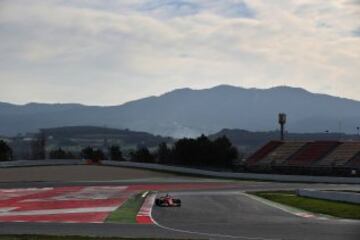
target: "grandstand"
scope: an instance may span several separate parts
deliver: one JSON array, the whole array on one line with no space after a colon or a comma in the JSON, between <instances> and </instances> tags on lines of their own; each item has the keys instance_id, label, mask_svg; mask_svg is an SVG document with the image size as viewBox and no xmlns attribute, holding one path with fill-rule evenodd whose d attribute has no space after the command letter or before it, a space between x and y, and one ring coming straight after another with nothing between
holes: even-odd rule
<instances>
[{"instance_id":1,"label":"grandstand","mask_svg":"<svg viewBox=\"0 0 360 240\"><path fill-rule=\"evenodd\" d=\"M286 166L298 166L300 167L309 166L313 164L324 157L337 147L340 143L339 142L331 141L314 141L316 142L311 142L307 143L305 147L300 151L295 154L287 161L285 163Z\"/></svg>"},{"instance_id":2,"label":"grandstand","mask_svg":"<svg viewBox=\"0 0 360 240\"><path fill-rule=\"evenodd\" d=\"M343 166L358 154L360 149L360 142L343 142L331 153L316 163L316 166L323 166L327 167L330 166L341 167Z\"/></svg>"},{"instance_id":3,"label":"grandstand","mask_svg":"<svg viewBox=\"0 0 360 240\"><path fill-rule=\"evenodd\" d=\"M345 165L345 167L352 168L356 169L360 171L360 151L358 154L348 161Z\"/></svg>"},{"instance_id":4,"label":"grandstand","mask_svg":"<svg viewBox=\"0 0 360 240\"><path fill-rule=\"evenodd\" d=\"M272 152L284 142L278 141L270 141L265 145L253 154L247 159L247 164L250 166L255 165L270 153Z\"/></svg>"},{"instance_id":5,"label":"grandstand","mask_svg":"<svg viewBox=\"0 0 360 240\"><path fill-rule=\"evenodd\" d=\"M339 175L360 175L360 142L319 141L300 142L288 141L271 141L265 145L248 158L245 165L247 170L257 172L268 172L294 174L302 174Z\"/></svg>"},{"instance_id":6,"label":"grandstand","mask_svg":"<svg viewBox=\"0 0 360 240\"><path fill-rule=\"evenodd\" d=\"M284 143L280 145L280 146L270 153L268 155L258 162L258 164L263 165L276 165L281 164L288 160L292 155L300 150L306 143L307 142L284 142Z\"/></svg>"}]
</instances>

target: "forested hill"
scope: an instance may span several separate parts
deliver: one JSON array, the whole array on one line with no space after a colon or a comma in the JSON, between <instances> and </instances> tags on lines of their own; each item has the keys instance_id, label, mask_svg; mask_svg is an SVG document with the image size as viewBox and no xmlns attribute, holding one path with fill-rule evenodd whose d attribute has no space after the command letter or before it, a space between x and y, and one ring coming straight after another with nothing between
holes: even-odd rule
<instances>
[{"instance_id":1,"label":"forested hill","mask_svg":"<svg viewBox=\"0 0 360 240\"><path fill-rule=\"evenodd\" d=\"M112 139L117 140L123 145L133 145L156 146L163 142L171 143L174 139L167 137L157 136L144 132L131 131L127 129L123 130L103 127L83 126L73 126L69 127L65 127L42 129L44 134L52 139L63 140L67 140L72 139L74 142L77 139L95 141L98 139L102 140L105 139L111 140Z\"/></svg>"},{"instance_id":2,"label":"forested hill","mask_svg":"<svg viewBox=\"0 0 360 240\"><path fill-rule=\"evenodd\" d=\"M249 89L225 85L222 85L208 89L196 90L185 88L172 91L159 96L148 97L116 106L88 106L76 104L42 104L34 103L23 105L16 105L4 103L0 103L0 135L14 135L18 133L33 132L41 128L50 128L62 126L75 126L79 125L100 126L107 126L113 128L128 129L175 137L189 136L193 137L202 134L212 134L225 128L234 129L245 129L249 131L272 131L278 129L277 118L278 112L285 112L288 117L287 129L291 132L325 132L323 131L354 133L359 125L360 113L360 102L356 101L327 95L312 93L300 88L284 87L276 87L268 89Z\"/></svg>"}]
</instances>

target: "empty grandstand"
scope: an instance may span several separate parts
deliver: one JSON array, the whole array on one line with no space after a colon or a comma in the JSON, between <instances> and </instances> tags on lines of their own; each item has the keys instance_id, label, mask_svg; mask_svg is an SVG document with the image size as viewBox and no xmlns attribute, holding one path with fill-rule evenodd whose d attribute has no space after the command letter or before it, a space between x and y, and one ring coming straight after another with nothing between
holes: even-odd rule
<instances>
[{"instance_id":1,"label":"empty grandstand","mask_svg":"<svg viewBox=\"0 0 360 240\"><path fill-rule=\"evenodd\" d=\"M253 154L247 159L247 164L251 166L253 165L256 166L258 162L268 155L268 154L272 152L284 142L278 141L270 141L265 145Z\"/></svg>"},{"instance_id":2,"label":"empty grandstand","mask_svg":"<svg viewBox=\"0 0 360 240\"><path fill-rule=\"evenodd\" d=\"M347 168L356 169L360 171L360 151L356 156L348 161L346 165L345 163L345 168Z\"/></svg>"},{"instance_id":3,"label":"empty grandstand","mask_svg":"<svg viewBox=\"0 0 360 240\"><path fill-rule=\"evenodd\" d=\"M256 165L259 169L266 170L271 170L272 165L280 165L287 161L293 155L303 148L306 144L306 142L302 142L298 141L296 142L284 142L284 143L280 145L266 156L259 160L256 164Z\"/></svg>"},{"instance_id":4,"label":"empty grandstand","mask_svg":"<svg viewBox=\"0 0 360 240\"><path fill-rule=\"evenodd\" d=\"M299 142L291 142L271 141L257 151L247 159L246 164L247 170L257 172L268 172L292 174L306 174L329 175L359 175L360 171L360 142L319 141Z\"/></svg>"},{"instance_id":5,"label":"empty grandstand","mask_svg":"<svg viewBox=\"0 0 360 240\"><path fill-rule=\"evenodd\" d=\"M337 147L340 143L339 142L331 141L314 141L316 142L311 142L307 143L305 147L300 151L295 154L287 161L286 161L285 165L290 166L297 166L301 167L306 166L310 166L324 157Z\"/></svg>"},{"instance_id":6,"label":"empty grandstand","mask_svg":"<svg viewBox=\"0 0 360 240\"><path fill-rule=\"evenodd\" d=\"M360 147L360 142L343 142L331 153L316 163L316 166L332 166L341 167L343 166L359 153Z\"/></svg>"}]
</instances>

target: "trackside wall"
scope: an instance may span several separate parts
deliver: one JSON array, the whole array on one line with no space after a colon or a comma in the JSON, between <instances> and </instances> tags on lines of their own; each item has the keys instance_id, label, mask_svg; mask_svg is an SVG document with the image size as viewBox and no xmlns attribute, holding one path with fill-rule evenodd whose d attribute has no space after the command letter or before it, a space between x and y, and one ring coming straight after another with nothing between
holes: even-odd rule
<instances>
[{"instance_id":1,"label":"trackside wall","mask_svg":"<svg viewBox=\"0 0 360 240\"><path fill-rule=\"evenodd\" d=\"M356 184L360 184L360 177L335 177L315 176L293 175L268 174L246 173L220 172L205 170L196 169L184 167L162 165L158 164L146 163L126 162L106 161L102 161L103 165L107 165L123 167L143 168L144 169L166 171L171 172L188 174L199 175L207 177L215 177L231 179L243 179L262 180L267 181L290 182L297 182L320 183L329 183Z\"/></svg>"},{"instance_id":2,"label":"trackside wall","mask_svg":"<svg viewBox=\"0 0 360 240\"><path fill-rule=\"evenodd\" d=\"M309 197L313 198L329 200L346 202L351 203L360 204L360 193L345 192L331 191L323 191L311 189L301 189L297 190L297 196Z\"/></svg>"}]
</instances>

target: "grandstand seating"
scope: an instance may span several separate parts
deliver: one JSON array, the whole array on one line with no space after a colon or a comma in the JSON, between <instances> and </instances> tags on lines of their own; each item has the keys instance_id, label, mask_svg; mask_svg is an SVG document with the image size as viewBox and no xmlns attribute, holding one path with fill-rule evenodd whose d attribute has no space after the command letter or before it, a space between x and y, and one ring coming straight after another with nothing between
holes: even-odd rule
<instances>
[{"instance_id":1,"label":"grandstand seating","mask_svg":"<svg viewBox=\"0 0 360 240\"><path fill-rule=\"evenodd\" d=\"M360 153L359 153L356 155L351 159L347 162L345 166L349 168L354 168L359 170L360 172Z\"/></svg>"},{"instance_id":2,"label":"grandstand seating","mask_svg":"<svg viewBox=\"0 0 360 240\"><path fill-rule=\"evenodd\" d=\"M302 150L295 154L287 161L286 161L285 165L290 166L296 166L303 167L312 165L315 161L319 160L336 148L340 143L335 141L314 141L316 142L311 142L306 144Z\"/></svg>"},{"instance_id":3,"label":"grandstand seating","mask_svg":"<svg viewBox=\"0 0 360 240\"><path fill-rule=\"evenodd\" d=\"M271 152L273 151L282 144L284 143L280 141L270 141L265 145L253 154L247 159L247 165L251 166L252 165L256 165L257 162L265 157Z\"/></svg>"},{"instance_id":4,"label":"grandstand seating","mask_svg":"<svg viewBox=\"0 0 360 240\"><path fill-rule=\"evenodd\" d=\"M306 143L306 142L295 141L293 142L285 142L261 160L257 162L260 165L269 165L267 166L281 164L291 157L294 154L300 150Z\"/></svg>"},{"instance_id":5,"label":"grandstand seating","mask_svg":"<svg viewBox=\"0 0 360 240\"><path fill-rule=\"evenodd\" d=\"M317 141L304 142L298 141L280 142L282 141L271 141L261 148L248 158L245 165L245 169L256 172L267 172L274 173L297 174L334 175L349 176L360 176L360 142Z\"/></svg>"},{"instance_id":6,"label":"grandstand seating","mask_svg":"<svg viewBox=\"0 0 360 240\"><path fill-rule=\"evenodd\" d=\"M321 167L342 167L360 152L360 142L345 142L341 144L338 147L328 155L322 159L318 161L315 165Z\"/></svg>"}]
</instances>

